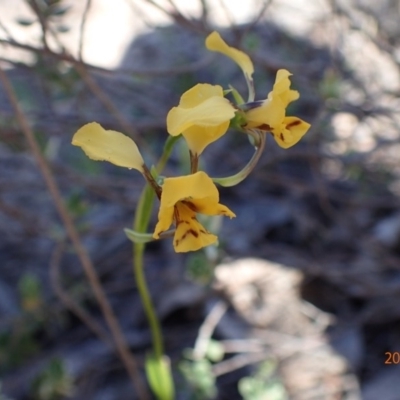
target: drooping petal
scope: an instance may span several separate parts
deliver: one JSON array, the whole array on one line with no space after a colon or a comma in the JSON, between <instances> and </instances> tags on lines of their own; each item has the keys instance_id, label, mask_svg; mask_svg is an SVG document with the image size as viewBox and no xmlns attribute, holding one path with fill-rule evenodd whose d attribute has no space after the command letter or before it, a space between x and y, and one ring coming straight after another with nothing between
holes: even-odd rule
<instances>
[{"instance_id":1,"label":"drooping petal","mask_svg":"<svg viewBox=\"0 0 400 400\"><path fill-rule=\"evenodd\" d=\"M227 131L229 127L230 122L226 121L219 125L215 126L207 127L197 126L193 126L187 129L183 133L183 135L191 152L194 154L200 155L208 145L217 140L224 135Z\"/></svg>"},{"instance_id":2,"label":"drooping petal","mask_svg":"<svg viewBox=\"0 0 400 400\"><path fill-rule=\"evenodd\" d=\"M189 128L196 125L198 126L209 127L217 126L228 121L234 117L235 110L228 100L222 97L213 96L207 99L193 108L173 107L167 115L167 130L172 136L176 136L182 133Z\"/></svg>"},{"instance_id":3,"label":"drooping petal","mask_svg":"<svg viewBox=\"0 0 400 400\"><path fill-rule=\"evenodd\" d=\"M252 75L254 71L253 64L249 56L243 52L233 47L228 46L218 33L214 31L207 37L205 43L208 50L219 52L225 55L230 58L239 65L239 66L243 71L247 79L251 80Z\"/></svg>"},{"instance_id":4,"label":"drooping petal","mask_svg":"<svg viewBox=\"0 0 400 400\"><path fill-rule=\"evenodd\" d=\"M133 140L127 136L119 132L111 130L105 130L99 123L93 122L85 125L78 130L74 135L72 140L72 144L82 148L86 155L93 160L107 161L115 165L132 169L136 169L142 172L144 163L143 159L139 151L137 146Z\"/></svg>"},{"instance_id":5,"label":"drooping petal","mask_svg":"<svg viewBox=\"0 0 400 400\"><path fill-rule=\"evenodd\" d=\"M158 222L157 222L153 236L155 239L159 239L159 235L163 232L167 231L170 227L173 221L174 217L174 206L169 206L171 207L166 207L160 208L158 216Z\"/></svg>"},{"instance_id":6,"label":"drooping petal","mask_svg":"<svg viewBox=\"0 0 400 400\"><path fill-rule=\"evenodd\" d=\"M274 97L272 98L278 97L281 99L282 103L285 108L287 107L289 103L299 98L299 91L291 90L290 87L291 83L289 78L292 74L288 71L284 69L280 69L277 73L275 81L272 92L269 93L268 98Z\"/></svg>"},{"instance_id":7,"label":"drooping petal","mask_svg":"<svg viewBox=\"0 0 400 400\"><path fill-rule=\"evenodd\" d=\"M176 252L183 252L194 251L207 246L216 242L218 238L209 232L200 224L196 218L196 213L185 204L180 201L176 206L176 230L173 242L174 248Z\"/></svg>"},{"instance_id":8,"label":"drooping petal","mask_svg":"<svg viewBox=\"0 0 400 400\"><path fill-rule=\"evenodd\" d=\"M310 127L310 124L304 121L297 117L285 117L280 127L272 130L274 137L279 146L286 149L296 144L303 137Z\"/></svg>"}]
</instances>

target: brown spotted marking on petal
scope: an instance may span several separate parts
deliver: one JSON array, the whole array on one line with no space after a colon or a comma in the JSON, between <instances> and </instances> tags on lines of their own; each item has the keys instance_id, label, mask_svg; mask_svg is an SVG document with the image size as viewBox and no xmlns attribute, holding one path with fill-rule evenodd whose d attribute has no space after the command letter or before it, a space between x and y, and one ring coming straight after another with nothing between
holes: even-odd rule
<instances>
[{"instance_id":1,"label":"brown spotted marking on petal","mask_svg":"<svg viewBox=\"0 0 400 400\"><path fill-rule=\"evenodd\" d=\"M174 207L174 218L177 224L178 224L179 219L180 220L178 208L176 207Z\"/></svg>"},{"instance_id":2,"label":"brown spotted marking on petal","mask_svg":"<svg viewBox=\"0 0 400 400\"><path fill-rule=\"evenodd\" d=\"M179 243L185 239L188 235L192 235L197 238L199 237L199 233L197 232L193 229L188 229L182 236L181 238L175 240L175 246L178 246ZM202 232L201 229L200 232Z\"/></svg>"},{"instance_id":3,"label":"brown spotted marking on petal","mask_svg":"<svg viewBox=\"0 0 400 400\"><path fill-rule=\"evenodd\" d=\"M284 142L285 141L284 138L283 133L280 133L280 139Z\"/></svg>"},{"instance_id":4,"label":"brown spotted marking on petal","mask_svg":"<svg viewBox=\"0 0 400 400\"><path fill-rule=\"evenodd\" d=\"M177 220L176 223L177 228L179 224L183 223L189 225L191 224L187 221L185 220Z\"/></svg>"},{"instance_id":5,"label":"brown spotted marking on petal","mask_svg":"<svg viewBox=\"0 0 400 400\"><path fill-rule=\"evenodd\" d=\"M197 212L198 209L197 208L194 204L189 201L185 200L180 201L193 211L196 212Z\"/></svg>"},{"instance_id":6,"label":"brown spotted marking on petal","mask_svg":"<svg viewBox=\"0 0 400 400\"><path fill-rule=\"evenodd\" d=\"M199 235L199 233L192 229L189 229L186 233L185 235L190 234L197 238Z\"/></svg>"},{"instance_id":7,"label":"brown spotted marking on petal","mask_svg":"<svg viewBox=\"0 0 400 400\"><path fill-rule=\"evenodd\" d=\"M268 131L271 131L272 129L269 125L264 123L265 124L262 124L258 126L257 125L257 129Z\"/></svg>"},{"instance_id":8,"label":"brown spotted marking on petal","mask_svg":"<svg viewBox=\"0 0 400 400\"><path fill-rule=\"evenodd\" d=\"M301 124L301 121L300 120L296 120L286 125L287 130L288 129Z\"/></svg>"}]
</instances>

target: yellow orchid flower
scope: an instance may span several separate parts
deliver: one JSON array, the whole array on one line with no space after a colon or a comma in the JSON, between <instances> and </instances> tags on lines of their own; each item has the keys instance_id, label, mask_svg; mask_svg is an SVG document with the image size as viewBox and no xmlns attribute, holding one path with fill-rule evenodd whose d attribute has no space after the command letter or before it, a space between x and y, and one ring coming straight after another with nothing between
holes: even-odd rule
<instances>
[{"instance_id":1,"label":"yellow orchid flower","mask_svg":"<svg viewBox=\"0 0 400 400\"><path fill-rule=\"evenodd\" d=\"M215 141L225 134L228 129L230 120L235 116L235 109L231 104L224 96L222 87L218 85L202 84L198 84L181 95L180 103L178 107L173 107L169 112L167 116L167 130L173 137L182 134L186 140L191 153L198 156L202 153L206 146Z\"/></svg>"},{"instance_id":2,"label":"yellow orchid flower","mask_svg":"<svg viewBox=\"0 0 400 400\"><path fill-rule=\"evenodd\" d=\"M297 117L286 117L286 109L289 103L299 98L299 92L290 89L290 72L284 69L278 71L273 89L269 94L267 99L260 101L254 101L254 91L252 77L254 70L253 65L248 55L235 48L228 46L217 32L212 32L206 39L206 46L208 50L220 52L230 58L239 65L245 76L249 89L249 102L243 105L244 117L247 122L243 127L245 129L255 129L271 132L279 146L285 148L289 148L298 142L307 131L311 125Z\"/></svg>"},{"instance_id":3,"label":"yellow orchid flower","mask_svg":"<svg viewBox=\"0 0 400 400\"><path fill-rule=\"evenodd\" d=\"M196 173L186 176L171 178L165 178L162 190L160 208L158 216L158 220L153 237L158 240L161 233L167 231L173 222L175 222L176 228L173 243L176 252L183 252L194 251L216 242L218 238L209 232L200 224L196 218L197 213L208 215L224 215L232 218L236 215L225 206L219 203L219 192L209 176L203 170Z\"/></svg>"},{"instance_id":4,"label":"yellow orchid flower","mask_svg":"<svg viewBox=\"0 0 400 400\"><path fill-rule=\"evenodd\" d=\"M144 171L144 161L139 151L137 146L133 140L127 136L119 132L111 130L106 130L99 124L95 122L91 122L80 128L74 135L72 140L72 144L82 148L86 155L93 160L107 161L115 165L131 169L135 169L143 173Z\"/></svg>"},{"instance_id":5,"label":"yellow orchid flower","mask_svg":"<svg viewBox=\"0 0 400 400\"><path fill-rule=\"evenodd\" d=\"M250 109L245 113L246 124L243 129L258 129L264 131L269 131L273 134L274 138L280 147L284 148L288 148L296 144L309 129L310 124L297 117L286 117L286 109L289 103L299 98L299 92L290 89L290 81L289 76L291 75L289 71L282 69L278 71L273 89L268 95L267 99L259 103L255 102L252 108L250 102L248 105Z\"/></svg>"}]
</instances>

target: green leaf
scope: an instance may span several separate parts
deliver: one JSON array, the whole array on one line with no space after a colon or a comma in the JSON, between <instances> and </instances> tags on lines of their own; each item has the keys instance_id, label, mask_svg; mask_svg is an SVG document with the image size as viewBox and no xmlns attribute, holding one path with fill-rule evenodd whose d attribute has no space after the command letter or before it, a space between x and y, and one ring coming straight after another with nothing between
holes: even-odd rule
<instances>
[{"instance_id":1,"label":"green leaf","mask_svg":"<svg viewBox=\"0 0 400 400\"><path fill-rule=\"evenodd\" d=\"M194 398L209 399L214 399L217 394L216 380L212 370L211 362L205 359L195 361L191 361L185 360L180 363L179 367L182 373L193 391L197 397Z\"/></svg>"},{"instance_id":2,"label":"green leaf","mask_svg":"<svg viewBox=\"0 0 400 400\"><path fill-rule=\"evenodd\" d=\"M268 359L261 364L256 372L253 376L245 377L239 380L238 389L244 400L262 400L266 399L271 400L288 400L288 398L284 385L275 374L276 372L277 363L273 359Z\"/></svg>"},{"instance_id":3,"label":"green leaf","mask_svg":"<svg viewBox=\"0 0 400 400\"><path fill-rule=\"evenodd\" d=\"M18 287L21 299L21 305L25 311L32 311L36 310L41 306L42 302L42 289L41 284L37 276L31 273L25 273L20 279L18 283Z\"/></svg>"},{"instance_id":4,"label":"green leaf","mask_svg":"<svg viewBox=\"0 0 400 400\"><path fill-rule=\"evenodd\" d=\"M231 85L229 85L231 92L235 101L237 105L244 104L244 101L239 92Z\"/></svg>"},{"instance_id":5,"label":"green leaf","mask_svg":"<svg viewBox=\"0 0 400 400\"><path fill-rule=\"evenodd\" d=\"M224 349L221 343L215 340L211 339L208 344L206 352L206 356L210 361L214 362L218 362L222 360L224 356Z\"/></svg>"},{"instance_id":6,"label":"green leaf","mask_svg":"<svg viewBox=\"0 0 400 400\"><path fill-rule=\"evenodd\" d=\"M164 356L161 358L157 358L152 355L147 355L145 363L145 369L147 378L150 386L153 392L156 396L158 400L174 400L174 386L170 367L170 363L168 357Z\"/></svg>"},{"instance_id":7,"label":"green leaf","mask_svg":"<svg viewBox=\"0 0 400 400\"><path fill-rule=\"evenodd\" d=\"M160 173L161 173L165 166L169 158L176 143L182 136L183 135L179 135L177 136L169 136L166 141L164 145L163 153L160 159L157 164L156 170Z\"/></svg>"}]
</instances>

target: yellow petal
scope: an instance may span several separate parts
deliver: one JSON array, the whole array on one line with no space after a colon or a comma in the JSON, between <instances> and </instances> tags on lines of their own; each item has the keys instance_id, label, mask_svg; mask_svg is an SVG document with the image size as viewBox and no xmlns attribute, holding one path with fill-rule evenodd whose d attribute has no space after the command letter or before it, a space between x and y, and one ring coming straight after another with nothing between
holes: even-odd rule
<instances>
[{"instance_id":1,"label":"yellow petal","mask_svg":"<svg viewBox=\"0 0 400 400\"><path fill-rule=\"evenodd\" d=\"M205 43L208 50L219 52L225 55L230 58L239 65L239 66L243 71L247 79L251 80L251 77L254 71L253 63L248 55L241 51L235 48L228 46L218 33L214 31L207 37Z\"/></svg>"},{"instance_id":2,"label":"yellow petal","mask_svg":"<svg viewBox=\"0 0 400 400\"><path fill-rule=\"evenodd\" d=\"M161 202L158 216L158 220L153 237L157 239L161 233L169 229L175 216L174 214L176 204L185 199L200 198L208 198L212 204L218 204L219 196L218 190L206 173L200 171L194 174L186 176L165 179L162 187Z\"/></svg>"},{"instance_id":3,"label":"yellow petal","mask_svg":"<svg viewBox=\"0 0 400 400\"><path fill-rule=\"evenodd\" d=\"M278 70L272 92L268 95L269 98L278 96L281 100L285 108L287 107L289 103L299 98L299 92L294 90L290 90L291 83L289 78L292 74L286 70L282 69Z\"/></svg>"},{"instance_id":4,"label":"yellow petal","mask_svg":"<svg viewBox=\"0 0 400 400\"><path fill-rule=\"evenodd\" d=\"M185 176L170 178L166 178L163 183L162 190L160 210L166 208L172 207L181 200L200 199L208 198L210 202L217 204L219 200L219 192L209 176L203 171L196 172L198 173Z\"/></svg>"},{"instance_id":5,"label":"yellow petal","mask_svg":"<svg viewBox=\"0 0 400 400\"><path fill-rule=\"evenodd\" d=\"M176 213L177 217L176 226L176 230L173 242L174 248L176 252L182 252L195 251L216 242L218 238L209 232L200 224L196 218L196 214L184 203L178 203L176 206Z\"/></svg>"},{"instance_id":6,"label":"yellow petal","mask_svg":"<svg viewBox=\"0 0 400 400\"><path fill-rule=\"evenodd\" d=\"M173 137L182 133L185 138L192 153L200 155L206 146L218 139L227 132L229 125L229 121L234 117L235 109L224 96L222 87L218 85L202 84L197 84L181 96L180 102L178 107L174 107L168 114L167 119L167 130Z\"/></svg>"},{"instance_id":7,"label":"yellow petal","mask_svg":"<svg viewBox=\"0 0 400 400\"><path fill-rule=\"evenodd\" d=\"M153 236L155 239L159 239L159 235L163 232L167 231L170 227L173 221L174 215L174 206L170 206L172 207L166 207L160 208L158 216L158 222L157 222Z\"/></svg>"},{"instance_id":8,"label":"yellow petal","mask_svg":"<svg viewBox=\"0 0 400 400\"><path fill-rule=\"evenodd\" d=\"M200 155L207 146L221 137L226 133L229 127L229 120L219 125L210 127L194 126L187 129L182 133L186 141L189 148L193 154Z\"/></svg>"},{"instance_id":9,"label":"yellow petal","mask_svg":"<svg viewBox=\"0 0 400 400\"><path fill-rule=\"evenodd\" d=\"M187 129L196 125L206 127L210 127L217 126L234 118L235 110L228 100L222 97L217 97L215 96L207 99L198 105L191 108L173 107L167 115L167 130L172 136L176 136L182 133Z\"/></svg>"},{"instance_id":10,"label":"yellow petal","mask_svg":"<svg viewBox=\"0 0 400 400\"><path fill-rule=\"evenodd\" d=\"M111 130L105 130L99 123L93 122L85 125L78 130L74 135L72 141L73 145L81 147L87 156L93 160L107 161L118 166L125 167L131 169L143 170L144 161L134 141L127 136L119 132Z\"/></svg>"},{"instance_id":11,"label":"yellow petal","mask_svg":"<svg viewBox=\"0 0 400 400\"><path fill-rule=\"evenodd\" d=\"M189 201L198 214L199 213L212 216L217 215L221 215L226 216L232 218L236 216L229 208L219 203L217 204L213 203L210 198L205 198L201 199L193 199Z\"/></svg>"},{"instance_id":12,"label":"yellow petal","mask_svg":"<svg viewBox=\"0 0 400 400\"><path fill-rule=\"evenodd\" d=\"M275 139L279 146L286 149L294 145L303 137L310 127L310 124L296 117L285 117L283 121L282 126L278 129L272 131Z\"/></svg>"},{"instance_id":13,"label":"yellow petal","mask_svg":"<svg viewBox=\"0 0 400 400\"><path fill-rule=\"evenodd\" d=\"M179 104L180 107L187 108L191 108L196 106L200 104L209 98L214 97L224 97L223 88L219 85L215 85L207 84L201 83L203 84L198 84L193 87L185 92L181 97Z\"/></svg>"},{"instance_id":14,"label":"yellow petal","mask_svg":"<svg viewBox=\"0 0 400 400\"><path fill-rule=\"evenodd\" d=\"M255 128L266 131L270 131L275 127L280 127L283 120L285 116L286 111L284 105L279 97L273 97L266 100L262 103L260 107L253 108L246 112L246 119L247 121L246 128Z\"/></svg>"}]
</instances>

